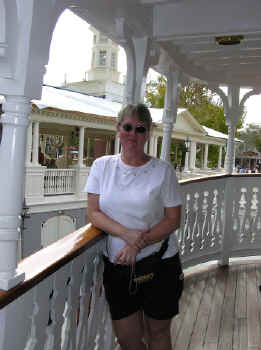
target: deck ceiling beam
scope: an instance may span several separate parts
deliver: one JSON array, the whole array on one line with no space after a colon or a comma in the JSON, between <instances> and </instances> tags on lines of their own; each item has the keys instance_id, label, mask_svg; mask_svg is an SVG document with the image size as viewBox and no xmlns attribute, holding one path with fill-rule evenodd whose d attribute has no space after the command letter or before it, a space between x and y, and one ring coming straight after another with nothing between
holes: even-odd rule
<instances>
[{"instance_id":1,"label":"deck ceiling beam","mask_svg":"<svg viewBox=\"0 0 261 350\"><path fill-rule=\"evenodd\" d=\"M154 6L154 24L153 33L155 38L165 38L176 35L207 34L224 32L222 33L239 34L260 31L261 27L260 15L261 11L261 2L258 0L251 0L247 1L243 0L233 1L222 0L209 2L209 0L199 0L197 1L184 1L170 4L158 5Z\"/></svg>"}]
</instances>

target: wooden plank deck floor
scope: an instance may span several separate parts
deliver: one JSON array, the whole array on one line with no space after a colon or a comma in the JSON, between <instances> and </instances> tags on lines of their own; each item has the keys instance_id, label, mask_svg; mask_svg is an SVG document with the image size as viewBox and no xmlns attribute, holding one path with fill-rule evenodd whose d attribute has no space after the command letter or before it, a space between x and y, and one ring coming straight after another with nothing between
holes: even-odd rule
<instances>
[{"instance_id":1,"label":"wooden plank deck floor","mask_svg":"<svg viewBox=\"0 0 261 350\"><path fill-rule=\"evenodd\" d=\"M171 330L172 336L173 350L261 350L261 293L258 286L261 285L261 263L257 263L241 264L236 264L226 268L211 267L202 272L193 274L186 278L185 283L185 289L181 299L180 308L180 314L173 319Z\"/></svg>"}]
</instances>

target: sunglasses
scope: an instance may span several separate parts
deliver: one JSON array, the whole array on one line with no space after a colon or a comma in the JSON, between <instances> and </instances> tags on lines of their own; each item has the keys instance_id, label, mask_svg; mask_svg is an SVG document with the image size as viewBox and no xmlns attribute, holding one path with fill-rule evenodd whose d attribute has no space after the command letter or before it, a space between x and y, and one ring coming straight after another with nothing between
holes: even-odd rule
<instances>
[{"instance_id":1,"label":"sunglasses","mask_svg":"<svg viewBox=\"0 0 261 350\"><path fill-rule=\"evenodd\" d=\"M135 129L135 133L140 134L142 134L146 132L148 130L143 126L137 126L135 127L131 124L127 123L122 125L123 130L127 132L131 132L134 128Z\"/></svg>"}]
</instances>

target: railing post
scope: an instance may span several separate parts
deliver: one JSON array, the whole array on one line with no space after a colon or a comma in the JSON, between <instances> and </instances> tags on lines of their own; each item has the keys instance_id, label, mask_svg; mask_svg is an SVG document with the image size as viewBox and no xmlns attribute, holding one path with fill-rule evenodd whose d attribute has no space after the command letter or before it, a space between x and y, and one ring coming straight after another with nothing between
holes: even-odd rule
<instances>
[{"instance_id":1,"label":"railing post","mask_svg":"<svg viewBox=\"0 0 261 350\"><path fill-rule=\"evenodd\" d=\"M85 191L84 193L84 189L87 179L90 169L86 167L76 167L78 168L74 168L76 172L75 175L75 192L77 197L83 199L87 199L87 195Z\"/></svg>"},{"instance_id":2,"label":"railing post","mask_svg":"<svg viewBox=\"0 0 261 350\"><path fill-rule=\"evenodd\" d=\"M40 201L44 201L44 178L46 167L44 166L26 166L25 171L25 198L27 202L27 204L31 201L35 201L39 202Z\"/></svg>"},{"instance_id":3,"label":"railing post","mask_svg":"<svg viewBox=\"0 0 261 350\"><path fill-rule=\"evenodd\" d=\"M224 204L223 213L224 217L223 224L224 222L223 233L223 238L222 245L221 258L219 264L221 266L225 266L229 265L229 261L232 245L232 239L233 241L232 233L232 229L233 221L232 223L233 214L233 210L234 188L233 179L234 178L231 177L227 178L225 187L224 192Z\"/></svg>"},{"instance_id":4,"label":"railing post","mask_svg":"<svg viewBox=\"0 0 261 350\"><path fill-rule=\"evenodd\" d=\"M0 162L1 166L0 177L0 266L0 288L6 290L12 288L24 279L24 274L17 271L17 242L19 238L22 205L24 197L24 173L25 155L27 132L27 127L29 123L28 116L31 110L31 105L28 99L22 96L6 96L6 101L3 105L3 109L4 113L2 117L3 129L3 134L0 149Z\"/></svg>"}]
</instances>

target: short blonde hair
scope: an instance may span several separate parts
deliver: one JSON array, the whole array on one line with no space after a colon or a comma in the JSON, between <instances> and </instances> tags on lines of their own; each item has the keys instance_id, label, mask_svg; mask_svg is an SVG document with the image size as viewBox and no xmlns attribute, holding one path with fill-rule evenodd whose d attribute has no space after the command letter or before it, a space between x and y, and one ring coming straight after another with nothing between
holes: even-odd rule
<instances>
[{"instance_id":1,"label":"short blonde hair","mask_svg":"<svg viewBox=\"0 0 261 350\"><path fill-rule=\"evenodd\" d=\"M134 116L140 121L144 123L147 130L149 131L151 128L152 124L152 120L150 112L148 108L145 104L139 103L137 104L128 104L122 108L118 115L117 124L120 125L127 116Z\"/></svg>"}]
</instances>

